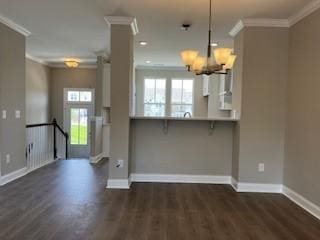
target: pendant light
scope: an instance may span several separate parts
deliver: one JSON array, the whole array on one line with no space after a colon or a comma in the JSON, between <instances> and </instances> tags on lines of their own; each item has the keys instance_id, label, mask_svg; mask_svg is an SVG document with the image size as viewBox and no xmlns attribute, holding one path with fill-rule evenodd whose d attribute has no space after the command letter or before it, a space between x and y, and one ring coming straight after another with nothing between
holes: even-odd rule
<instances>
[{"instance_id":1,"label":"pendant light","mask_svg":"<svg viewBox=\"0 0 320 240\"><path fill-rule=\"evenodd\" d=\"M227 74L230 69L232 69L236 59L236 55L232 54L233 50L229 48L218 48L213 50L211 39L212 27L212 0L209 0L209 28L208 35L207 58L199 56L199 52L191 49L185 50L181 53L181 57L188 71L192 71L198 75L204 74L208 75L215 74Z\"/></svg>"}]
</instances>

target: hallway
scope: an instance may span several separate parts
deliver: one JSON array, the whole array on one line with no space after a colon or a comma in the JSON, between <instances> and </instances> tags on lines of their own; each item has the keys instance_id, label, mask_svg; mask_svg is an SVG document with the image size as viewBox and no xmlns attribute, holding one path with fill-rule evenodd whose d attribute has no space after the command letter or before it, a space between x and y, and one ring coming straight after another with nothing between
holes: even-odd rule
<instances>
[{"instance_id":1,"label":"hallway","mask_svg":"<svg viewBox=\"0 0 320 240\"><path fill-rule=\"evenodd\" d=\"M91 165L85 160L63 160L44 167L0 188L0 239L5 240L32 240L61 239L65 240L112 239L168 239L173 240L186 239L238 239L270 239L274 240L281 239L317 239L320 234L320 222L307 213L280 194L264 194L252 193L238 194L229 186L224 185L174 184L151 184L137 183L132 186L130 190L105 190L108 162L103 161L97 165Z\"/></svg>"}]
</instances>

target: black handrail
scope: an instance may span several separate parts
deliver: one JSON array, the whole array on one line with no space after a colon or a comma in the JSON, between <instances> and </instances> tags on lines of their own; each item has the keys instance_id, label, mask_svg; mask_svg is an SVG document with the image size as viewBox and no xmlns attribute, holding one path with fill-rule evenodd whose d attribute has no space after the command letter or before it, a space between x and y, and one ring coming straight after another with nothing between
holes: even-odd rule
<instances>
[{"instance_id":1,"label":"black handrail","mask_svg":"<svg viewBox=\"0 0 320 240\"><path fill-rule=\"evenodd\" d=\"M57 156L57 151L56 134L56 129L58 129L62 134L65 137L66 141L65 149L66 153L66 160L68 157L68 141L69 137L68 133L63 131L63 130L57 123L56 119L54 118L52 122L50 123L31 124L26 125L26 128L32 128L44 126L53 126L53 141L54 147L53 145L54 153L54 157L56 160Z\"/></svg>"}]
</instances>

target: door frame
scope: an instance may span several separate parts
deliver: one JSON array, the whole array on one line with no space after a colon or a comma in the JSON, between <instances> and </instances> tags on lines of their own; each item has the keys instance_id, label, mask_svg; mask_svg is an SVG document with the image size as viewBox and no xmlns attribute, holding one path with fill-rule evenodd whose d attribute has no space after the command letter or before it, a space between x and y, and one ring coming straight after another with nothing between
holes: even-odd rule
<instances>
[{"instance_id":1,"label":"door frame","mask_svg":"<svg viewBox=\"0 0 320 240\"><path fill-rule=\"evenodd\" d=\"M82 105L85 108L91 107L92 111L91 116L88 115L88 142L87 142L89 150L89 157L90 155L91 140L90 137L91 135L90 130L90 126L91 118L94 117L95 113L95 89L93 88L64 88L63 91L63 128L66 133L67 131L69 135L71 133L70 132L67 125L66 124L67 119L66 112L67 109L72 109L70 108L73 104L76 108L81 108ZM90 91L92 94L92 101L90 102L73 101L71 102L68 101L68 94L66 94L70 91L77 91L81 92ZM71 139L69 136L68 141L68 148L70 152L71 142L70 144Z\"/></svg>"}]
</instances>

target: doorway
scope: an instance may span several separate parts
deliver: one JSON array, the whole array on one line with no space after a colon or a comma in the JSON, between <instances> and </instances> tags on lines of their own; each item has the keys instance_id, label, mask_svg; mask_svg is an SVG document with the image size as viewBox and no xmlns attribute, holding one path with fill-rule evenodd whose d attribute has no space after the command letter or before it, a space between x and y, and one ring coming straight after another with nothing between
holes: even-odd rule
<instances>
[{"instance_id":1,"label":"doorway","mask_svg":"<svg viewBox=\"0 0 320 240\"><path fill-rule=\"evenodd\" d=\"M94 103L94 89L71 89L67 88L69 89L64 89L64 126L65 130L69 135L68 150L70 158L89 158L90 154L90 120L93 115Z\"/></svg>"}]
</instances>

